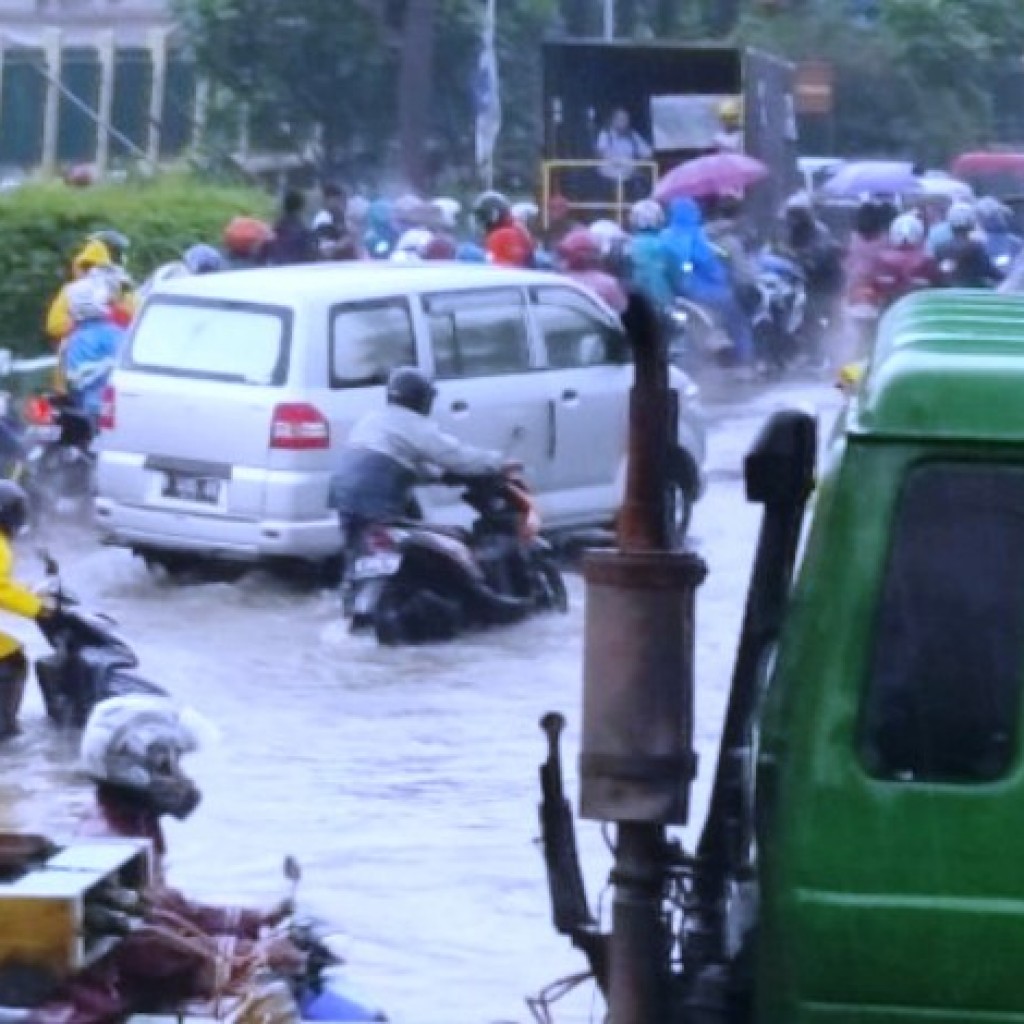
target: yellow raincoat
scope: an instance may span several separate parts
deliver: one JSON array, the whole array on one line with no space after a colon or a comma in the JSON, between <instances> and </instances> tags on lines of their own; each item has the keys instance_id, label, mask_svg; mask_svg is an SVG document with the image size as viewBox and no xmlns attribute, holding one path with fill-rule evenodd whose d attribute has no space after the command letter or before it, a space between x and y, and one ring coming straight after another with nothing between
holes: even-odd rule
<instances>
[{"instance_id":1,"label":"yellow raincoat","mask_svg":"<svg viewBox=\"0 0 1024 1024\"><path fill-rule=\"evenodd\" d=\"M67 283L60 290L50 306L46 320L46 333L55 345L59 345L70 332L74 326L69 313L67 295ZM112 268L112 260L108 249L102 242L93 240L87 243L72 261L72 280L77 280L92 268Z\"/></svg>"},{"instance_id":2,"label":"yellow raincoat","mask_svg":"<svg viewBox=\"0 0 1024 1024\"><path fill-rule=\"evenodd\" d=\"M0 609L28 618L36 618L44 606L39 597L16 581L13 577L13 555L10 544L6 537L0 534ZM22 646L18 640L4 632L0 632L0 660L6 658L20 650Z\"/></svg>"}]
</instances>

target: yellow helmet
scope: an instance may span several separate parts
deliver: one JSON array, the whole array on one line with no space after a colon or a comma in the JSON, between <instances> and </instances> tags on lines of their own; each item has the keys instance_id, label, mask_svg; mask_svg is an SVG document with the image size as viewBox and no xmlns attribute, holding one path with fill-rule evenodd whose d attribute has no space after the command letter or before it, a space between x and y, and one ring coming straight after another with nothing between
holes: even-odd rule
<instances>
[{"instance_id":1,"label":"yellow helmet","mask_svg":"<svg viewBox=\"0 0 1024 1024\"><path fill-rule=\"evenodd\" d=\"M732 127L737 127L742 123L743 117L743 103L741 98L737 97L730 97L723 100L718 107L718 115L723 124Z\"/></svg>"}]
</instances>

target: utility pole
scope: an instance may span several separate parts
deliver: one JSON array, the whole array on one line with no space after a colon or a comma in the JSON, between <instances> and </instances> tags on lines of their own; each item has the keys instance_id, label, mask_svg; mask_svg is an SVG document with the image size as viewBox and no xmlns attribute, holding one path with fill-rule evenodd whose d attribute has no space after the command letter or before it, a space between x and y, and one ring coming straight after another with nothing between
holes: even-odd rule
<instances>
[{"instance_id":1,"label":"utility pole","mask_svg":"<svg viewBox=\"0 0 1024 1024\"><path fill-rule=\"evenodd\" d=\"M616 0L604 0L603 13L603 33L605 41L611 41L615 39L616 21Z\"/></svg>"}]
</instances>

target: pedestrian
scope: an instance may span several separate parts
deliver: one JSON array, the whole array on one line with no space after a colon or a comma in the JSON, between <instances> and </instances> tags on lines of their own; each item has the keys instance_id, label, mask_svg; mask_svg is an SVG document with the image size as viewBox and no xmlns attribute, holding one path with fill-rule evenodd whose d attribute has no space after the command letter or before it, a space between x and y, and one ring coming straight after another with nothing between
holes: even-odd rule
<instances>
[{"instance_id":1,"label":"pedestrian","mask_svg":"<svg viewBox=\"0 0 1024 1024\"><path fill-rule=\"evenodd\" d=\"M642 161L650 160L653 154L652 146L632 127L630 115L624 107L617 107L612 113L605 128L598 135L595 147L597 157L603 161L598 172L604 180L613 186L616 196L621 186L624 200L635 201L641 198L649 183L636 165Z\"/></svg>"},{"instance_id":2,"label":"pedestrian","mask_svg":"<svg viewBox=\"0 0 1024 1024\"><path fill-rule=\"evenodd\" d=\"M307 224L305 216L306 206L305 196L297 190L289 190L284 194L281 213L274 226L274 237L268 248L268 262L272 265L284 265L310 263L317 259L318 251L316 236Z\"/></svg>"}]
</instances>

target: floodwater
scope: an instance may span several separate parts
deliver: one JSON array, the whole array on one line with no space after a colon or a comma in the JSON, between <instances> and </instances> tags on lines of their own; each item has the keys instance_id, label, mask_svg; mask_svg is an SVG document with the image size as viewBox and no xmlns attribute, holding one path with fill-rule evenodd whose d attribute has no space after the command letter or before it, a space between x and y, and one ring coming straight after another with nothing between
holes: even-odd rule
<instances>
[{"instance_id":1,"label":"floodwater","mask_svg":"<svg viewBox=\"0 0 1024 1024\"><path fill-rule=\"evenodd\" d=\"M169 827L171 881L194 897L269 906L287 892L280 864L291 853L304 865L299 905L350 936L346 978L352 990L386 1009L393 1021L421 1024L468 1024L529 1019L523 997L583 967L582 958L552 931L537 832L537 767L546 749L536 721L547 709L561 710L569 720L564 761L573 777L581 706L583 593L579 577L570 576L572 611L442 646L392 651L346 633L333 594L300 589L256 573L238 583L181 586L154 579L126 552L98 547L87 533L70 532L53 539L68 585L87 604L115 615L141 657L143 672L213 722L219 733L190 763L206 797L192 820ZM741 465L748 444L771 408L795 401L830 411L836 400L822 385L792 385L711 407L709 491L695 513L694 541L711 571L698 596L697 720L702 765L694 816L701 814L711 770L758 522L757 510L743 502ZM74 736L62 736L45 723L34 687L24 714L24 734L0 749L0 827L38 829L57 837L70 834L91 794L77 772ZM582 822L579 841L593 903L600 895L611 862L596 824ZM556 1012L566 1023L600 1019L604 1009L587 986ZM28 579L42 574L31 549L20 554L20 572ZM35 654L45 646L29 624L12 624Z\"/></svg>"}]
</instances>

